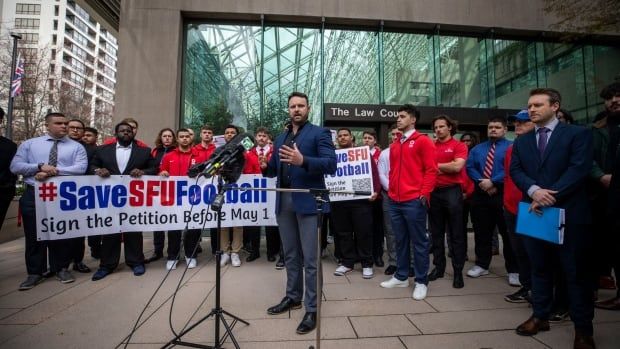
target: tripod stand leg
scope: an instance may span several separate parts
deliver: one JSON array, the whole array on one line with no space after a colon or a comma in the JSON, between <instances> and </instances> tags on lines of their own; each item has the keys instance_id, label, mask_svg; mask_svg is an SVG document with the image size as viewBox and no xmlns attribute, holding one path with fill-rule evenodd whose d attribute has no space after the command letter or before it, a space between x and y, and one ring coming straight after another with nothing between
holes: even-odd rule
<instances>
[{"instance_id":1,"label":"tripod stand leg","mask_svg":"<svg viewBox=\"0 0 620 349\"><path fill-rule=\"evenodd\" d=\"M223 315L224 314L220 314L219 317L226 330L226 334L223 339L222 337L222 342L224 342L225 338L229 336L234 345L236 349L240 349L240 347L236 339L232 334L232 327L228 325L227 321L226 320Z\"/></svg>"},{"instance_id":2,"label":"tripod stand leg","mask_svg":"<svg viewBox=\"0 0 620 349\"><path fill-rule=\"evenodd\" d=\"M317 224L317 275L316 279L317 299L317 307L316 320L315 347L310 348L316 349L320 349L321 335L321 315L322 293L322 277L323 279L322 270L321 246L322 238L322 219L323 221L322 205L318 205Z\"/></svg>"},{"instance_id":3,"label":"tripod stand leg","mask_svg":"<svg viewBox=\"0 0 620 349\"><path fill-rule=\"evenodd\" d=\"M225 310L222 310L222 313L227 315L237 321L242 323L246 325L248 325L250 324L246 321L240 318L239 317L232 314Z\"/></svg>"}]
</instances>

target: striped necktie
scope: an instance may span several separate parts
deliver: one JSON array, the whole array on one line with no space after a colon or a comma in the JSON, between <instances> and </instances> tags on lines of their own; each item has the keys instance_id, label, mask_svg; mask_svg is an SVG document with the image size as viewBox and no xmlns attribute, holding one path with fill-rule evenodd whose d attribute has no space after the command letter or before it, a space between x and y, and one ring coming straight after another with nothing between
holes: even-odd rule
<instances>
[{"instance_id":1,"label":"striped necktie","mask_svg":"<svg viewBox=\"0 0 620 349\"><path fill-rule=\"evenodd\" d=\"M54 139L53 141L54 143L51 149L49 154L48 165L56 167L57 166L58 158L58 144L60 140L58 139Z\"/></svg>"},{"instance_id":2,"label":"striped necktie","mask_svg":"<svg viewBox=\"0 0 620 349\"><path fill-rule=\"evenodd\" d=\"M496 144L496 142L493 142L487 155L483 174L485 179L486 178L490 178L492 177L492 173L494 162L494 156Z\"/></svg>"}]
</instances>

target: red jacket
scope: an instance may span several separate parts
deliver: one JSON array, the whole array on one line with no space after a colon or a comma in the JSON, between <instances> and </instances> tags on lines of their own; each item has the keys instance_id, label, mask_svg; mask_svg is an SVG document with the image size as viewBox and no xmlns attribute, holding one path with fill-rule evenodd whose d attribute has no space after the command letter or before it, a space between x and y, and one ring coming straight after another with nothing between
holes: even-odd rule
<instances>
[{"instance_id":1,"label":"red jacket","mask_svg":"<svg viewBox=\"0 0 620 349\"><path fill-rule=\"evenodd\" d=\"M472 198L471 197L475 189L474 187L474 183L468 175L466 169L465 165L461 170L460 175L462 179L461 186L461 187L466 199Z\"/></svg>"},{"instance_id":2,"label":"red jacket","mask_svg":"<svg viewBox=\"0 0 620 349\"><path fill-rule=\"evenodd\" d=\"M198 143L200 144L195 145L192 149L196 157L196 163L207 161L216 149L215 145L212 143L206 148L201 144L203 143Z\"/></svg>"},{"instance_id":3,"label":"red jacket","mask_svg":"<svg viewBox=\"0 0 620 349\"><path fill-rule=\"evenodd\" d=\"M504 168L505 172L504 183L504 191L503 202L505 209L516 216L518 205L522 198L522 193L515 184L512 179L510 175L510 164L513 147L514 146L510 145L506 153L504 161Z\"/></svg>"},{"instance_id":4,"label":"red jacket","mask_svg":"<svg viewBox=\"0 0 620 349\"><path fill-rule=\"evenodd\" d=\"M167 171L170 176L186 176L188 171L189 167L197 163L198 154L191 149L185 153L178 148L173 149L175 150L170 151L162 158L160 166L159 171Z\"/></svg>"},{"instance_id":5,"label":"red jacket","mask_svg":"<svg viewBox=\"0 0 620 349\"><path fill-rule=\"evenodd\" d=\"M254 147L250 150L245 152L244 157L245 155L245 164L242 173L245 174L261 174L262 172L260 166L258 155Z\"/></svg>"},{"instance_id":6,"label":"red jacket","mask_svg":"<svg viewBox=\"0 0 620 349\"><path fill-rule=\"evenodd\" d=\"M428 137L416 130L405 142L395 141L390 146L390 156L389 189L388 196L393 200L397 202L404 202L416 199L423 195L429 200L432 192L435 186L438 169L435 160L435 147L433 141Z\"/></svg>"}]
</instances>

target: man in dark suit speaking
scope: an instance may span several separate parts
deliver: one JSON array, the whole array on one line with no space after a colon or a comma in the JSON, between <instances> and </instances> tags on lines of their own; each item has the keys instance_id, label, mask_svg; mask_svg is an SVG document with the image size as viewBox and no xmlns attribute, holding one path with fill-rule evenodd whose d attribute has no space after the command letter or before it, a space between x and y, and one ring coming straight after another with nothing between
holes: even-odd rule
<instances>
[{"instance_id":1,"label":"man in dark suit speaking","mask_svg":"<svg viewBox=\"0 0 620 349\"><path fill-rule=\"evenodd\" d=\"M528 102L528 110L530 118L535 124L535 130L520 137L514 142L510 173L516 185L523 193L524 199L531 202L530 211L540 212L540 208L552 206L565 209L566 224L563 244L558 245L534 238L524 237L524 245L530 259L532 268L532 289L533 315L516 329L518 334L529 336L549 329L548 319L552 303L554 262L559 262L566 277L570 307L570 315L575 327L574 348L594 348L592 319L593 319L593 298L589 265L591 244L590 234L587 230L591 217L584 183L591 168L593 159L591 131L582 127L560 123L556 116L561 102L561 97L558 91L547 87L531 90Z\"/></svg>"},{"instance_id":2,"label":"man in dark suit speaking","mask_svg":"<svg viewBox=\"0 0 620 349\"><path fill-rule=\"evenodd\" d=\"M136 178L145 174L150 175L155 175L157 171L157 165L151 154L150 148L138 146L134 140L135 135L131 125L125 122L121 122L115 126L116 142L98 147L95 151L90 164L90 173L105 178L111 175L129 175ZM96 281L102 279L112 272L118 266L120 258L121 233L102 235L101 259L99 268L94 274L91 280ZM134 275L139 276L145 273L142 232L130 232L123 235L123 239L126 264L132 268Z\"/></svg>"},{"instance_id":3,"label":"man in dark suit speaking","mask_svg":"<svg viewBox=\"0 0 620 349\"><path fill-rule=\"evenodd\" d=\"M276 198L276 215L281 234L287 277L286 295L279 304L269 308L267 312L272 315L279 314L289 310L300 308L303 294L306 313L297 329L297 333L304 334L313 330L316 326L317 296L316 281L317 275L317 205L313 196L309 193L289 193L279 192ZM325 188L324 175L336 173L336 156L330 130L308 123L310 108L307 95L294 91L288 98L288 108L290 123L288 130L278 136L274 143L274 153L267 164L264 160L260 165L267 177L277 176L277 187L298 189ZM328 212L328 206L324 205L323 212Z\"/></svg>"}]
</instances>

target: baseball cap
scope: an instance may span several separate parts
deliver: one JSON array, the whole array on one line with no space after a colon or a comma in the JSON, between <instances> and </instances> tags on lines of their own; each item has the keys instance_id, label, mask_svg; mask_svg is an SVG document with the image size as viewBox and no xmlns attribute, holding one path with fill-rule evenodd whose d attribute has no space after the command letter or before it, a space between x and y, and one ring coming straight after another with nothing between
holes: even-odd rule
<instances>
[{"instance_id":1,"label":"baseball cap","mask_svg":"<svg viewBox=\"0 0 620 349\"><path fill-rule=\"evenodd\" d=\"M528 121L530 120L528 111L529 110L525 109L520 111L516 114L515 115L511 115L508 119L510 121Z\"/></svg>"}]
</instances>

